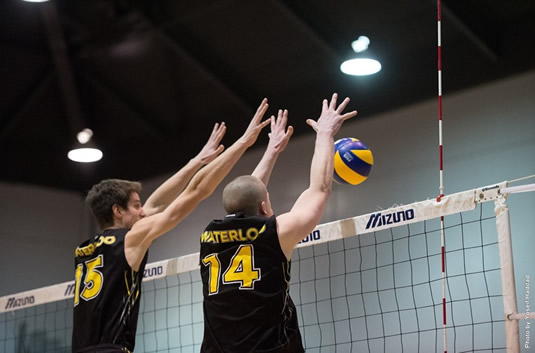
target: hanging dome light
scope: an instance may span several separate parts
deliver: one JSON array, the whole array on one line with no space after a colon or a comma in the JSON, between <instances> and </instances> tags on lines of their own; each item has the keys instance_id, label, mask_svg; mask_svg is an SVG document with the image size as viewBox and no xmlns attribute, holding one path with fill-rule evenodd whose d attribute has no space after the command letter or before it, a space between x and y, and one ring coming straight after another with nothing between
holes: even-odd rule
<instances>
[{"instance_id":1,"label":"hanging dome light","mask_svg":"<svg viewBox=\"0 0 535 353\"><path fill-rule=\"evenodd\" d=\"M69 151L67 155L69 159L76 162L85 163L89 163L99 161L103 156L102 151L95 146L91 141L94 132L90 129L86 128L79 132L77 135L78 144L73 149Z\"/></svg>"},{"instance_id":2,"label":"hanging dome light","mask_svg":"<svg viewBox=\"0 0 535 353\"><path fill-rule=\"evenodd\" d=\"M345 61L341 64L340 69L343 73L349 75L362 76L374 74L380 71L382 67L380 62L368 55L359 54L367 51L370 41L368 37L364 36L359 36L359 38L352 42L352 47L355 52L360 55L356 58L350 59Z\"/></svg>"}]
</instances>

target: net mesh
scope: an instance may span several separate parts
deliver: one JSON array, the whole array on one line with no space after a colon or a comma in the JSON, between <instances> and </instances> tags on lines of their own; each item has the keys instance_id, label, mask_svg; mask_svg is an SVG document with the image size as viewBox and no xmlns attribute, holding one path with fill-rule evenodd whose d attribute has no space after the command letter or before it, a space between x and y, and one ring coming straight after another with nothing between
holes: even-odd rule
<instances>
[{"instance_id":1,"label":"net mesh","mask_svg":"<svg viewBox=\"0 0 535 353\"><path fill-rule=\"evenodd\" d=\"M296 305L306 352L418 352L443 351L440 222L437 218L300 248L292 255L292 272L291 295ZM446 265L447 273L446 318L448 352L505 352L505 336L499 255L495 221L491 204L480 204L476 210L445 216ZM197 269L142 283L143 291L136 343L136 352L198 352L203 336L202 287L199 271ZM0 350L6 353L39 352L69 352L72 327L72 298L26 308L0 313ZM312 244L314 232L309 238Z\"/></svg>"},{"instance_id":2,"label":"net mesh","mask_svg":"<svg viewBox=\"0 0 535 353\"><path fill-rule=\"evenodd\" d=\"M293 259L296 281L292 284L291 293L297 304L302 333L308 352L416 352L443 351L442 327L443 323L442 306L440 220L431 220L358 236L298 250ZM494 214L485 215L482 207L478 211L446 217L447 309L446 314L449 352L483 351L494 352L505 351L505 339L499 259Z\"/></svg>"}]
</instances>

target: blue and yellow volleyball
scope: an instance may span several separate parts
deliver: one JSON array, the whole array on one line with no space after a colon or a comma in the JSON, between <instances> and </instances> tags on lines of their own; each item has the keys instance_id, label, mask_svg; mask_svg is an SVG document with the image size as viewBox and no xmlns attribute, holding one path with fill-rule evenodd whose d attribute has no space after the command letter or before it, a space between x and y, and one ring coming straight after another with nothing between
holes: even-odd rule
<instances>
[{"instance_id":1,"label":"blue and yellow volleyball","mask_svg":"<svg viewBox=\"0 0 535 353\"><path fill-rule=\"evenodd\" d=\"M361 141L355 138L343 138L335 142L334 169L334 180L339 183L342 184L358 185L367 179L371 171L374 162L371 150Z\"/></svg>"}]
</instances>

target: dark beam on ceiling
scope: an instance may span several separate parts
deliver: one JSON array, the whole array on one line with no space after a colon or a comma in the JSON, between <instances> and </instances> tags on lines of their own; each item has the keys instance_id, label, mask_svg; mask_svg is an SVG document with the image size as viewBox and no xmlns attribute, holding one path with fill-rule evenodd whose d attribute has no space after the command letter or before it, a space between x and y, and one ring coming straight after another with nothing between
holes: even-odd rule
<instances>
[{"instance_id":1,"label":"dark beam on ceiling","mask_svg":"<svg viewBox=\"0 0 535 353\"><path fill-rule=\"evenodd\" d=\"M53 81L54 75L52 72L48 72L44 78L43 77L26 96L22 103L16 108L10 118L6 119L5 123L0 127L0 144L3 144L4 140L9 136L16 125L22 123L24 117L27 113L29 109L35 105L48 90Z\"/></svg>"},{"instance_id":2,"label":"dark beam on ceiling","mask_svg":"<svg viewBox=\"0 0 535 353\"><path fill-rule=\"evenodd\" d=\"M42 5L42 14L47 34L47 38L59 84L59 87L63 100L65 112L71 134L75 137L78 132L87 127L84 119L81 114L78 93L66 44L62 31L55 3L53 2L48 2Z\"/></svg>"},{"instance_id":3,"label":"dark beam on ceiling","mask_svg":"<svg viewBox=\"0 0 535 353\"><path fill-rule=\"evenodd\" d=\"M151 33L155 35L155 37L163 42L170 49L194 67L207 79L219 89L225 93L239 108L245 115L252 115L254 109L232 89L222 80L217 77L214 73L193 57L191 53L177 43L168 33L163 31L155 25L145 16L140 13L139 14L150 28Z\"/></svg>"},{"instance_id":4,"label":"dark beam on ceiling","mask_svg":"<svg viewBox=\"0 0 535 353\"><path fill-rule=\"evenodd\" d=\"M444 17L455 27L462 33L483 53L492 61L497 61L499 57L497 48L494 48L478 34L456 14L452 9L447 6L442 2L441 5L442 18L442 22L444 22Z\"/></svg>"},{"instance_id":5,"label":"dark beam on ceiling","mask_svg":"<svg viewBox=\"0 0 535 353\"><path fill-rule=\"evenodd\" d=\"M308 35L310 39L314 42L327 53L332 60L337 61L340 57L338 53L312 28L300 17L286 5L283 1L277 0L271 0L270 2L284 15L292 20L302 31Z\"/></svg>"},{"instance_id":6,"label":"dark beam on ceiling","mask_svg":"<svg viewBox=\"0 0 535 353\"><path fill-rule=\"evenodd\" d=\"M95 78L95 74L80 70L80 74L92 85L98 90L107 96L112 98L130 113L131 113L133 117L145 127L146 127L148 132L158 138L171 139L168 133L169 129L165 126L157 123L158 119L153 118L147 113L142 113L133 100L127 99L124 94L122 94L115 89L110 88L105 82L104 80Z\"/></svg>"}]
</instances>

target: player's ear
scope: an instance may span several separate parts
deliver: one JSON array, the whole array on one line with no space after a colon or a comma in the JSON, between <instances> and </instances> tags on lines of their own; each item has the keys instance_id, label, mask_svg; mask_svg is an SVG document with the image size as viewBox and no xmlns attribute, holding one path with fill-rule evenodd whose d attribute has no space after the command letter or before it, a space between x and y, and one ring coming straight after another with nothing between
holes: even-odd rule
<instances>
[{"instance_id":1,"label":"player's ear","mask_svg":"<svg viewBox=\"0 0 535 353\"><path fill-rule=\"evenodd\" d=\"M117 204L113 204L112 208L113 214L116 217L120 217L122 212L122 208L118 205Z\"/></svg>"},{"instance_id":2,"label":"player's ear","mask_svg":"<svg viewBox=\"0 0 535 353\"><path fill-rule=\"evenodd\" d=\"M266 203L267 202L263 201L260 203L259 210L259 214L265 216L266 216L268 212Z\"/></svg>"}]
</instances>

